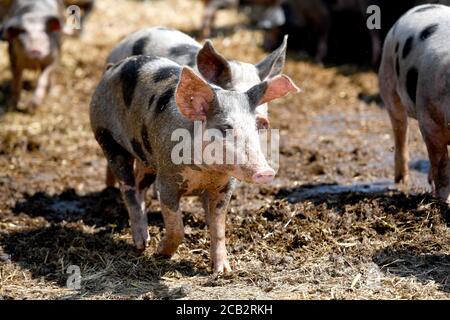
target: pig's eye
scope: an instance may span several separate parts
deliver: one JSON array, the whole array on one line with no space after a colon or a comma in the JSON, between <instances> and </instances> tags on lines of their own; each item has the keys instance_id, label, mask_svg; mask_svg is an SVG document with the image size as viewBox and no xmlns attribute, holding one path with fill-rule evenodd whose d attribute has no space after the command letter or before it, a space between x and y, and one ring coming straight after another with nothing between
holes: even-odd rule
<instances>
[{"instance_id":1,"label":"pig's eye","mask_svg":"<svg viewBox=\"0 0 450 320\"><path fill-rule=\"evenodd\" d=\"M234 128L230 125L227 124L223 125L220 127L220 130L224 136L225 135L227 134L227 131L231 130Z\"/></svg>"}]
</instances>

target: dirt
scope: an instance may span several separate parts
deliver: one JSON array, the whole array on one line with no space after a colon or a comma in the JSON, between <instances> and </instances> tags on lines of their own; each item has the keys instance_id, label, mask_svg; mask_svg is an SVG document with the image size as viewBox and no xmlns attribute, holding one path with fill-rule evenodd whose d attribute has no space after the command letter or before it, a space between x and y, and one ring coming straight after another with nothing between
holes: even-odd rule
<instances>
[{"instance_id":1,"label":"dirt","mask_svg":"<svg viewBox=\"0 0 450 320\"><path fill-rule=\"evenodd\" d=\"M46 102L33 114L22 112L5 112L0 120L0 299L276 299L450 299L450 211L447 205L432 197L427 183L428 157L415 121L411 121L410 141L412 182L408 188L399 188L393 184L393 139L387 114L380 103L376 72L353 65L323 67L313 63L301 53L290 52L285 70L305 92L271 104L270 111L272 126L281 131L280 168L276 180L270 185L259 187L242 184L233 196L227 220L227 241L233 272L228 275L212 275L209 263L209 238L200 204L195 198L185 198L183 204L186 239L171 260L158 259L154 254L164 229L158 202L149 195L149 228L151 239L149 248L141 256L132 246L126 210L117 189L104 189L105 162L90 130L88 112L90 97L101 75L106 55L121 37L143 26L162 25L178 28L192 34L200 24L201 2L180 0L143 2L98 0L98 6L89 21L83 37L67 39L56 85ZM219 13L219 30L212 41L226 57L256 63L266 55L260 47L262 36L261 32L245 28L245 18L230 11ZM4 107L10 80L5 44L0 45L0 107ZM70 266L80 267L81 287L78 291L70 286ZM27 89L24 101L32 94Z\"/></svg>"}]
</instances>

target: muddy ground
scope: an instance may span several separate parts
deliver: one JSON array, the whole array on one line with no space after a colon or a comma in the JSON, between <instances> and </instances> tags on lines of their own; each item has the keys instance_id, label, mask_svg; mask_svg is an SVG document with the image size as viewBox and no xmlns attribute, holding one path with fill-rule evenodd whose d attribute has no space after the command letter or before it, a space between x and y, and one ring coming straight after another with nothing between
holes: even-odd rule
<instances>
[{"instance_id":1,"label":"muddy ground","mask_svg":"<svg viewBox=\"0 0 450 320\"><path fill-rule=\"evenodd\" d=\"M88 118L88 106L91 94L101 74L106 55L121 37L143 26L164 25L190 32L197 30L200 22L201 5L199 1L176 0L152 1L98 0L98 7L89 21L84 37L67 39L57 83L45 104L34 114L10 111L0 118L0 299L175 299L241 298L247 299L450 299L450 212L446 205L430 196L426 179L429 161L415 121L411 121L410 143L412 183L407 190L398 190L393 183L393 141L388 117L379 103L376 74L371 70L349 65L324 67L310 62L303 54L290 52L285 71L304 89L304 93L283 99L271 105L270 114L273 127L281 130L280 172L273 184L261 187L242 185L236 192L229 209L227 235L233 273L223 276L212 276L208 260L208 236L200 204L193 198L183 199L186 239L170 262L153 256L164 230L158 202L154 200L149 209L150 246L142 256L133 250L126 212L117 190L103 187L105 163L90 130ZM259 47L262 33L244 28L244 17L225 10L219 16L220 31L213 39L216 46L227 57L256 63L266 55ZM0 105L4 107L10 79L5 46L0 46ZM68 269L70 265L80 266L82 279L80 291L67 288Z\"/></svg>"}]
</instances>

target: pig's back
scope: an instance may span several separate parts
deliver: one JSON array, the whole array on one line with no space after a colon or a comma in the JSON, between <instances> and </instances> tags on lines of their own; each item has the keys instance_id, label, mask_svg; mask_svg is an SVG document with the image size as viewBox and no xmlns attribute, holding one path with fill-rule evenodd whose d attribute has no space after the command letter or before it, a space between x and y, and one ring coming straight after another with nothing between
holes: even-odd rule
<instances>
[{"instance_id":1,"label":"pig's back","mask_svg":"<svg viewBox=\"0 0 450 320\"><path fill-rule=\"evenodd\" d=\"M443 84L439 79L443 73L448 74L450 66L450 44L448 40L450 36L450 7L439 5L422 5L412 9L399 19L390 31L386 39L383 56L382 69L384 64L389 65L397 79L397 91L403 103L408 109L409 114L415 118L417 98L428 98L440 92L436 88Z\"/></svg>"},{"instance_id":2,"label":"pig's back","mask_svg":"<svg viewBox=\"0 0 450 320\"><path fill-rule=\"evenodd\" d=\"M108 63L115 63L125 58L135 55L151 55L165 57L181 65L188 65L192 67L195 65L195 59L198 52L201 48L200 44L192 38L185 34L177 30L160 27L144 28L129 35L122 40L112 51L107 60Z\"/></svg>"},{"instance_id":3,"label":"pig's back","mask_svg":"<svg viewBox=\"0 0 450 320\"><path fill-rule=\"evenodd\" d=\"M432 61L433 55L439 55L443 54L448 55L450 48L450 43L448 39L450 35L450 7L442 5L434 5L424 5L415 7L402 16L390 31L386 39L385 48L388 54L392 54L392 49L394 54L398 53L400 64L404 63L408 64L415 63L421 64ZM430 64L433 64L439 61L435 61Z\"/></svg>"},{"instance_id":4,"label":"pig's back","mask_svg":"<svg viewBox=\"0 0 450 320\"><path fill-rule=\"evenodd\" d=\"M138 141L142 139L142 131L144 126L152 148L159 149L161 145L169 145L171 134L174 129L182 127L186 125L187 120L182 117L178 110L174 101L174 95L181 71L181 66L167 59L151 56L140 55L127 58L106 70L93 95L90 108L90 118L93 131L108 130L112 136L119 144L130 152L138 156L133 149L133 140ZM156 138L153 133L158 133Z\"/></svg>"}]
</instances>

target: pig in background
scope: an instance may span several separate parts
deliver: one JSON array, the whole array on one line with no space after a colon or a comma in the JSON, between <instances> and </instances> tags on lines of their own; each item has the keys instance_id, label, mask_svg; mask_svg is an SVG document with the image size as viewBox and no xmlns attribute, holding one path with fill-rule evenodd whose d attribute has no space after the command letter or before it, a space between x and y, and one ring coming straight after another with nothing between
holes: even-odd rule
<instances>
[{"instance_id":1,"label":"pig in background","mask_svg":"<svg viewBox=\"0 0 450 320\"><path fill-rule=\"evenodd\" d=\"M12 78L10 98L8 104L9 108L17 108L21 96L23 81L23 73L25 69L39 70L40 72L35 90L31 99L27 104L28 111L32 111L42 103L51 86L53 79L53 74L59 62L61 50L62 34L64 15L64 7L61 1L53 0L42 0L38 1L30 0L16 0L11 3L7 17L2 25L1 32L2 39L8 42L8 49Z\"/></svg>"},{"instance_id":2,"label":"pig in background","mask_svg":"<svg viewBox=\"0 0 450 320\"><path fill-rule=\"evenodd\" d=\"M138 250L144 250L149 239L145 201L146 190L155 182L159 192L159 199L166 230L158 248L158 254L170 258L184 239L183 219L179 201L183 195L198 195L202 200L211 237L211 258L215 272L231 272L225 244L225 227L227 207L236 183L235 179L258 184L271 182L276 172L268 165L261 148L256 123L256 107L292 92L299 92L297 88L287 76L281 75L259 83L245 92L229 91L208 83L188 67L182 67L169 59L146 55L139 55L128 58L108 67L92 98L90 116L92 129L114 175L119 182L121 192L129 213L133 240ZM224 154L232 154L234 160L241 155L245 161L237 161L207 164L204 160L199 164L174 163L172 153L179 141L173 141L171 137L176 130L185 129L193 138L195 121L208 130L214 129L221 134L220 142L217 138L212 143L223 142ZM231 143L235 137L244 139L244 144ZM205 150L207 143L202 143L201 150ZM224 138L231 133L233 139Z\"/></svg>"},{"instance_id":3,"label":"pig in background","mask_svg":"<svg viewBox=\"0 0 450 320\"><path fill-rule=\"evenodd\" d=\"M447 147L450 143L450 112L448 111L450 100L449 88L450 74L449 60L450 50L448 39L450 32L450 7L441 5L423 5L412 9L407 13L396 23L387 36L384 48L383 57L379 73L380 90L392 123L395 141L395 183L407 184L409 179L408 116L417 119L421 133L426 144L431 165L429 180L433 185L436 195L445 201L450 202L450 168Z\"/></svg>"}]
</instances>

